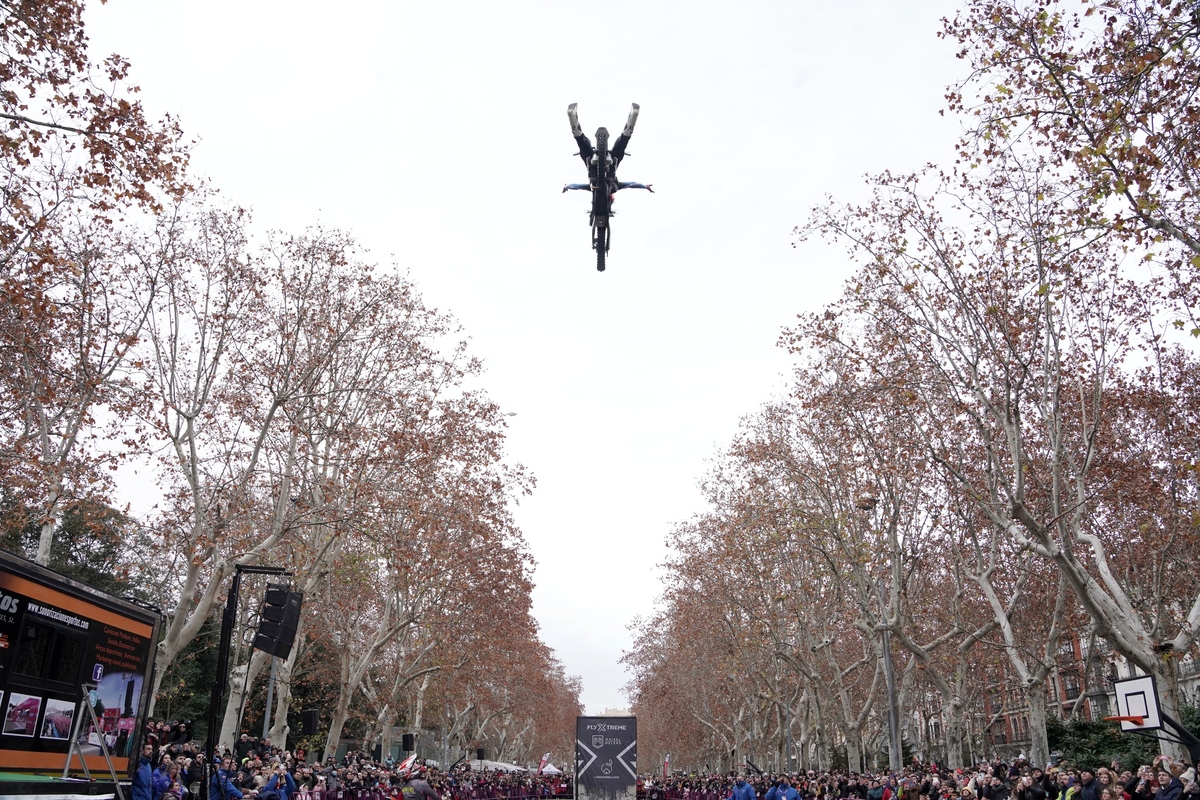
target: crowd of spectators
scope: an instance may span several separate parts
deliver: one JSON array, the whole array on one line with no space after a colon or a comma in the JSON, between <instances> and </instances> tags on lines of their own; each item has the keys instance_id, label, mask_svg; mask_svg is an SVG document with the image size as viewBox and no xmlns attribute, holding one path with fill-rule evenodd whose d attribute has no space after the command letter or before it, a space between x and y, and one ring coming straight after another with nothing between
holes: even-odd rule
<instances>
[{"instance_id":1,"label":"crowd of spectators","mask_svg":"<svg viewBox=\"0 0 1200 800\"><path fill-rule=\"evenodd\" d=\"M1129 770L1114 762L1106 766L1078 765L1062 762L1045 770L1019 760L1012 764L988 761L972 769L947 770L934 764L915 764L900 772L855 773L838 771L783 774L674 775L663 778L651 777L639 781L638 795L645 800L864 800L1200 800L1200 784L1197 780L1197 766L1176 762L1162 755L1150 763Z\"/></svg>"},{"instance_id":2,"label":"crowd of spectators","mask_svg":"<svg viewBox=\"0 0 1200 800\"><path fill-rule=\"evenodd\" d=\"M1114 762L1104 766L1060 763L1045 770L1020 760L1012 764L988 761L970 769L949 770L934 764L914 764L899 772L856 773L846 771L709 775L696 774L641 778L637 787L638 800L1200 800L1197 767L1159 756L1151 763L1128 769ZM384 800L397 797L404 782L392 757L379 762L363 751L351 751L339 761L314 758L301 749L291 751L245 734L225 752L206 786L204 753L192 737L190 724L151 722L146 728L132 800ZM542 800L574 796L570 776L516 772L473 771L468 765L455 765L446 772L431 766L422 775L432 789L445 800Z\"/></svg>"},{"instance_id":3,"label":"crowd of spectators","mask_svg":"<svg viewBox=\"0 0 1200 800\"><path fill-rule=\"evenodd\" d=\"M133 800L340 800L384 800L397 797L404 782L397 771L398 763L390 757L381 762L362 751L350 751L340 761L332 759L322 762L302 749L288 750L243 733L231 748L224 749L209 782L204 781L204 756L198 744L190 739L190 727L185 724L150 723L145 733L142 753L133 786ZM443 771L431 766L423 770L423 779L445 800L537 800L573 796L570 776L519 772L475 771L465 764Z\"/></svg>"}]
</instances>

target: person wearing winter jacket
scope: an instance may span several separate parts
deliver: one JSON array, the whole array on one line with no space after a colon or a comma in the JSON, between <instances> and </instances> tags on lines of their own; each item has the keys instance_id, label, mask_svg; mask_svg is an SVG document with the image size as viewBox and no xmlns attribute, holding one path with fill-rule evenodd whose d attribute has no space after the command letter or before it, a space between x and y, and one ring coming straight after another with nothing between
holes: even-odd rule
<instances>
[{"instance_id":1,"label":"person wearing winter jacket","mask_svg":"<svg viewBox=\"0 0 1200 800\"><path fill-rule=\"evenodd\" d=\"M1196 769L1195 764L1187 768L1179 777L1183 787L1182 800L1200 800L1200 770Z\"/></svg>"},{"instance_id":2,"label":"person wearing winter jacket","mask_svg":"<svg viewBox=\"0 0 1200 800\"><path fill-rule=\"evenodd\" d=\"M153 787L153 774L152 761L154 753L154 745L148 742L143 745L137 769L135 773L131 784L132 792L132 800L154 800Z\"/></svg>"},{"instance_id":3,"label":"person wearing winter jacket","mask_svg":"<svg viewBox=\"0 0 1200 800\"><path fill-rule=\"evenodd\" d=\"M212 775L209 794L209 800L241 800L245 795L234 785L229 776L232 766L231 760L227 757L220 762L220 768L214 770Z\"/></svg>"},{"instance_id":4,"label":"person wearing winter jacket","mask_svg":"<svg viewBox=\"0 0 1200 800\"><path fill-rule=\"evenodd\" d=\"M798 796L797 790L791 786L787 777L782 777L777 785L771 788L767 793L764 800L797 800Z\"/></svg>"},{"instance_id":5,"label":"person wearing winter jacket","mask_svg":"<svg viewBox=\"0 0 1200 800\"><path fill-rule=\"evenodd\" d=\"M278 792L280 800L290 800L291 796L297 791L297 786L293 777L282 764L277 764L272 775L263 788L264 791L274 791Z\"/></svg>"},{"instance_id":6,"label":"person wearing winter jacket","mask_svg":"<svg viewBox=\"0 0 1200 800\"><path fill-rule=\"evenodd\" d=\"M1100 800L1100 791L1102 786L1096 778L1095 772L1090 768L1086 767L1082 767L1079 773L1080 777L1079 786L1080 788L1078 796L1079 800Z\"/></svg>"},{"instance_id":7,"label":"person wearing winter jacket","mask_svg":"<svg viewBox=\"0 0 1200 800\"><path fill-rule=\"evenodd\" d=\"M754 788L748 783L747 783L743 774L739 774L731 790L730 796L730 800L756 800L756 794Z\"/></svg>"},{"instance_id":8,"label":"person wearing winter jacket","mask_svg":"<svg viewBox=\"0 0 1200 800\"><path fill-rule=\"evenodd\" d=\"M1158 773L1159 790L1154 794L1154 800L1181 800L1181 796L1183 792L1183 786L1180 780L1164 769Z\"/></svg>"},{"instance_id":9,"label":"person wearing winter jacket","mask_svg":"<svg viewBox=\"0 0 1200 800\"><path fill-rule=\"evenodd\" d=\"M154 774L152 780L152 789L153 797L157 800L164 794L168 792L171 782L179 780L180 767L175 761L167 760Z\"/></svg>"},{"instance_id":10,"label":"person wearing winter jacket","mask_svg":"<svg viewBox=\"0 0 1200 800\"><path fill-rule=\"evenodd\" d=\"M980 796L986 800L1009 800L1011 796L1011 792L1009 787L1002 778L993 776L983 788Z\"/></svg>"},{"instance_id":11,"label":"person wearing winter jacket","mask_svg":"<svg viewBox=\"0 0 1200 800\"><path fill-rule=\"evenodd\" d=\"M1046 793L1040 782L1029 776L1024 776L1019 779L1017 783L1016 788L1012 795L1012 800L1046 800Z\"/></svg>"},{"instance_id":12,"label":"person wearing winter jacket","mask_svg":"<svg viewBox=\"0 0 1200 800\"><path fill-rule=\"evenodd\" d=\"M1124 792L1129 795L1130 800L1153 800L1156 789L1151 768L1147 766L1142 766L1135 775L1130 778L1124 785Z\"/></svg>"}]
</instances>

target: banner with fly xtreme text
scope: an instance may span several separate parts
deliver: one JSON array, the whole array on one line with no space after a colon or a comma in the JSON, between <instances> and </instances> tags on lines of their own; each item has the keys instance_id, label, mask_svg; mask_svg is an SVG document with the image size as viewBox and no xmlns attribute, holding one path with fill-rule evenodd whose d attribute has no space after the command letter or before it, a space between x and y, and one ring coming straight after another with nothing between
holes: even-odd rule
<instances>
[{"instance_id":1,"label":"banner with fly xtreme text","mask_svg":"<svg viewBox=\"0 0 1200 800\"><path fill-rule=\"evenodd\" d=\"M576 742L575 787L577 800L636 800L637 770L636 736L637 732L636 717L582 717L577 717Z\"/></svg>"}]
</instances>

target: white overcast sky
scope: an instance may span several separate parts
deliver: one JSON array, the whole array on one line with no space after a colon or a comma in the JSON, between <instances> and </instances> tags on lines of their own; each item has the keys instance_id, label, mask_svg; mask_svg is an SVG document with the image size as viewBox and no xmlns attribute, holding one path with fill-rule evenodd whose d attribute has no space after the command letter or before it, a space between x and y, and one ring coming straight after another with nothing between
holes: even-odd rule
<instances>
[{"instance_id":1,"label":"white overcast sky","mask_svg":"<svg viewBox=\"0 0 1200 800\"><path fill-rule=\"evenodd\" d=\"M534 609L545 639L583 684L587 712L627 706L620 657L630 645L629 622L652 611L668 529L703 508L695 483L747 414L785 388L790 359L774 345L783 326L832 298L850 269L838 250L820 245L791 247L791 230L828 193L845 200L863 197L863 173L949 162L958 122L939 116L945 86L964 74L951 43L936 39L940 19L958 7L948 0L553 2L546 0L324 3L209 0L111 0L87 12L94 55L124 54L149 110L179 115L188 133L201 138L192 163L229 198L253 210L257 230L299 231L314 223L349 229L380 260L406 268L430 305L454 313L487 366L483 386L510 413L509 454L533 470L539 486L516 515L538 561ZM643 109L620 177L654 184L656 194L630 190L619 195L608 271L595 272L583 192L561 194L562 183L585 180L564 111L576 101L585 132L604 125L616 135L633 101Z\"/></svg>"}]
</instances>

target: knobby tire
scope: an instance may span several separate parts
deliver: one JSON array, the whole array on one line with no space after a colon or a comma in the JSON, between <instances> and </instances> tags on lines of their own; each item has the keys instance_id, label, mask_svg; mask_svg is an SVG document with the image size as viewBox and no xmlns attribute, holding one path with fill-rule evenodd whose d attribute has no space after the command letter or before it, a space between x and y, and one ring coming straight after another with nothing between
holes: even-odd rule
<instances>
[{"instance_id":1,"label":"knobby tire","mask_svg":"<svg viewBox=\"0 0 1200 800\"><path fill-rule=\"evenodd\" d=\"M605 271L605 261L608 245L608 226L610 222L610 210L608 184L608 131L602 127L597 130L595 154L596 160L596 180L593 199L593 223L594 227L593 242L596 252L598 271Z\"/></svg>"},{"instance_id":2,"label":"knobby tire","mask_svg":"<svg viewBox=\"0 0 1200 800\"><path fill-rule=\"evenodd\" d=\"M597 266L597 271L605 271L605 262L607 247L607 227L598 227L595 229L594 244L596 250Z\"/></svg>"}]
</instances>

